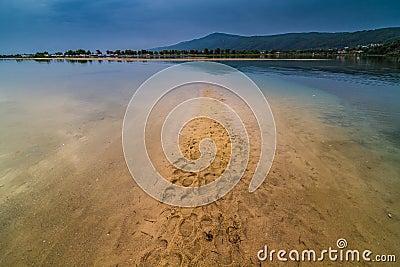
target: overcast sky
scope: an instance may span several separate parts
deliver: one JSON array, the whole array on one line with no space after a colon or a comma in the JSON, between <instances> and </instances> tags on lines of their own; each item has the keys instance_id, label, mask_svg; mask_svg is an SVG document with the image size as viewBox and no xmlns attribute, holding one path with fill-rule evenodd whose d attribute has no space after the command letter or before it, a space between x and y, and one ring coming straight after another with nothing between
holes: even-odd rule
<instances>
[{"instance_id":1,"label":"overcast sky","mask_svg":"<svg viewBox=\"0 0 400 267\"><path fill-rule=\"evenodd\" d=\"M23 52L47 51L53 52L79 48L104 50L149 48L172 44L185 40L201 37L213 32L221 32L244 35L263 35L292 32L327 31L331 32L360 30L394 26L400 26L400 1L379 0L375 1L309 0L264 0L260 1L238 0L205 0L201 1L155 0L97 0L93 1L75 0L0 0L0 54Z\"/></svg>"}]
</instances>

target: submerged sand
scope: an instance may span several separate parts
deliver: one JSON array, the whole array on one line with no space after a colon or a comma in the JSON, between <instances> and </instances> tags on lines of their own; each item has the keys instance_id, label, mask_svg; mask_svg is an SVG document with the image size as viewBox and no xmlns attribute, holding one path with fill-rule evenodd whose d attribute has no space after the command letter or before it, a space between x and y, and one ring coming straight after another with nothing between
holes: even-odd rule
<instances>
[{"instance_id":1,"label":"submerged sand","mask_svg":"<svg viewBox=\"0 0 400 267\"><path fill-rule=\"evenodd\" d=\"M379 154L372 154L368 149L352 141L345 129L325 124L300 103L290 102L273 94L269 99L275 118L277 129L277 146L276 155L270 174L260 188L253 193L248 192L249 175L245 176L225 197L209 205L195 208L173 207L156 201L139 188L130 175L124 160L121 142L121 130L124 106L108 117L101 116L57 134L63 137L63 144L46 153L36 162L28 161L20 168L9 169L1 179L0 227L0 266L38 265L60 266L261 266L256 253L266 245L273 249L323 249L336 246L337 239L345 238L352 249L369 249L377 253L397 253L400 246L399 208L398 179L386 179L380 176L386 165ZM181 147L195 146L197 141L190 137L195 132L207 135L211 121L204 121L183 131ZM217 147L227 142L222 129L214 126L215 135L219 137ZM222 160L209 171L209 175L219 174L226 163ZM170 178L179 184L185 184L189 174L180 174ZM276 262L272 266L309 266L309 264L292 262L282 263ZM206 177L191 177L191 185L207 181ZM195 148L184 151L189 158L198 156ZM324 261L319 266L338 266L337 262ZM257 158L251 158L249 169L255 164ZM343 266L361 266L356 261ZM394 174L390 177L396 177L399 173L391 167ZM273 264L265 262L265 267Z\"/></svg>"}]
</instances>

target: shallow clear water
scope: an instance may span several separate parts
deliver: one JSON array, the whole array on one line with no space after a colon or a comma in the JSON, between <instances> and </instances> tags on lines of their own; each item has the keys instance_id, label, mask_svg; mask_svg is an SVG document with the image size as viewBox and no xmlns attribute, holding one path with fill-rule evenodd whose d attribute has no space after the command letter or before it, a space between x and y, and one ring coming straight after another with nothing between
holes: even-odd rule
<instances>
[{"instance_id":1,"label":"shallow clear water","mask_svg":"<svg viewBox=\"0 0 400 267\"><path fill-rule=\"evenodd\" d=\"M140 84L156 72L176 63L172 62L119 62L97 61L82 63L63 61L40 62L28 61L0 60L0 121L2 126L0 145L2 157L7 158L8 153L26 149L28 156L33 158L41 155L62 142L55 133L61 129L78 126L86 122L109 116L121 118L133 92ZM358 60L274 61L229 61L223 62L239 69L251 77L260 87L268 98L270 94L286 100L300 102L307 107L326 123L347 128L352 139L362 145L398 159L400 152L400 63L392 60L362 59ZM37 146L44 143L48 146Z\"/></svg>"},{"instance_id":2,"label":"shallow clear water","mask_svg":"<svg viewBox=\"0 0 400 267\"><path fill-rule=\"evenodd\" d=\"M376 149L385 150L389 153L397 156L400 152L400 65L399 61L380 59L360 59L356 60L286 61L241 62L233 65L246 73L255 80L266 93L279 89L278 95L284 95L300 101L312 107L315 112L323 119L325 123L337 125L348 128L356 141L363 145Z\"/></svg>"}]
</instances>

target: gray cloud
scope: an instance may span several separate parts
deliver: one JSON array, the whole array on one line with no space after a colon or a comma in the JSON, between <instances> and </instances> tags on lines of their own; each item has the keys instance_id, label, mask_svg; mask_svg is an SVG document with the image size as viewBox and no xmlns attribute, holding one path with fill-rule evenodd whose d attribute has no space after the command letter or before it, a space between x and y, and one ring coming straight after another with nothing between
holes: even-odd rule
<instances>
[{"instance_id":1,"label":"gray cloud","mask_svg":"<svg viewBox=\"0 0 400 267\"><path fill-rule=\"evenodd\" d=\"M212 32L223 32L246 35L258 35L290 32L313 31L349 31L400 25L398 13L400 6L399 1L350 1L336 0L319 1L311 0L302 1L288 0L274 1L268 0L264 1L226 0L218 1L208 0L202 1L156 0L152 1L142 0L118 1L104 0L91 1L75 0L31 0L9 1L1 0L0 5L0 34L2 38L0 45L0 53L33 52L38 50L61 51L71 48L102 49L132 48L134 49L155 47L202 36Z\"/></svg>"}]
</instances>

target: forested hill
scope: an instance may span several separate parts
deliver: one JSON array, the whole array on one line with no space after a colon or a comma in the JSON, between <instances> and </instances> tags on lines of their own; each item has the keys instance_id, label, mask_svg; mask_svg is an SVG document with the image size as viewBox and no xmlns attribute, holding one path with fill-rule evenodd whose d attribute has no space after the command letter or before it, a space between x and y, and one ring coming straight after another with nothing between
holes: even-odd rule
<instances>
[{"instance_id":1,"label":"forested hill","mask_svg":"<svg viewBox=\"0 0 400 267\"><path fill-rule=\"evenodd\" d=\"M202 38L181 42L177 44L163 47L154 48L155 51L176 49L174 50L195 50L214 49L218 48L223 49L246 50L297 50L320 49L342 49L345 47L351 47L364 46L372 44L382 44L400 40L400 27L391 27L372 30L368 30L353 32L328 33L324 32L291 33L261 36L244 36L221 33L213 33Z\"/></svg>"}]
</instances>

